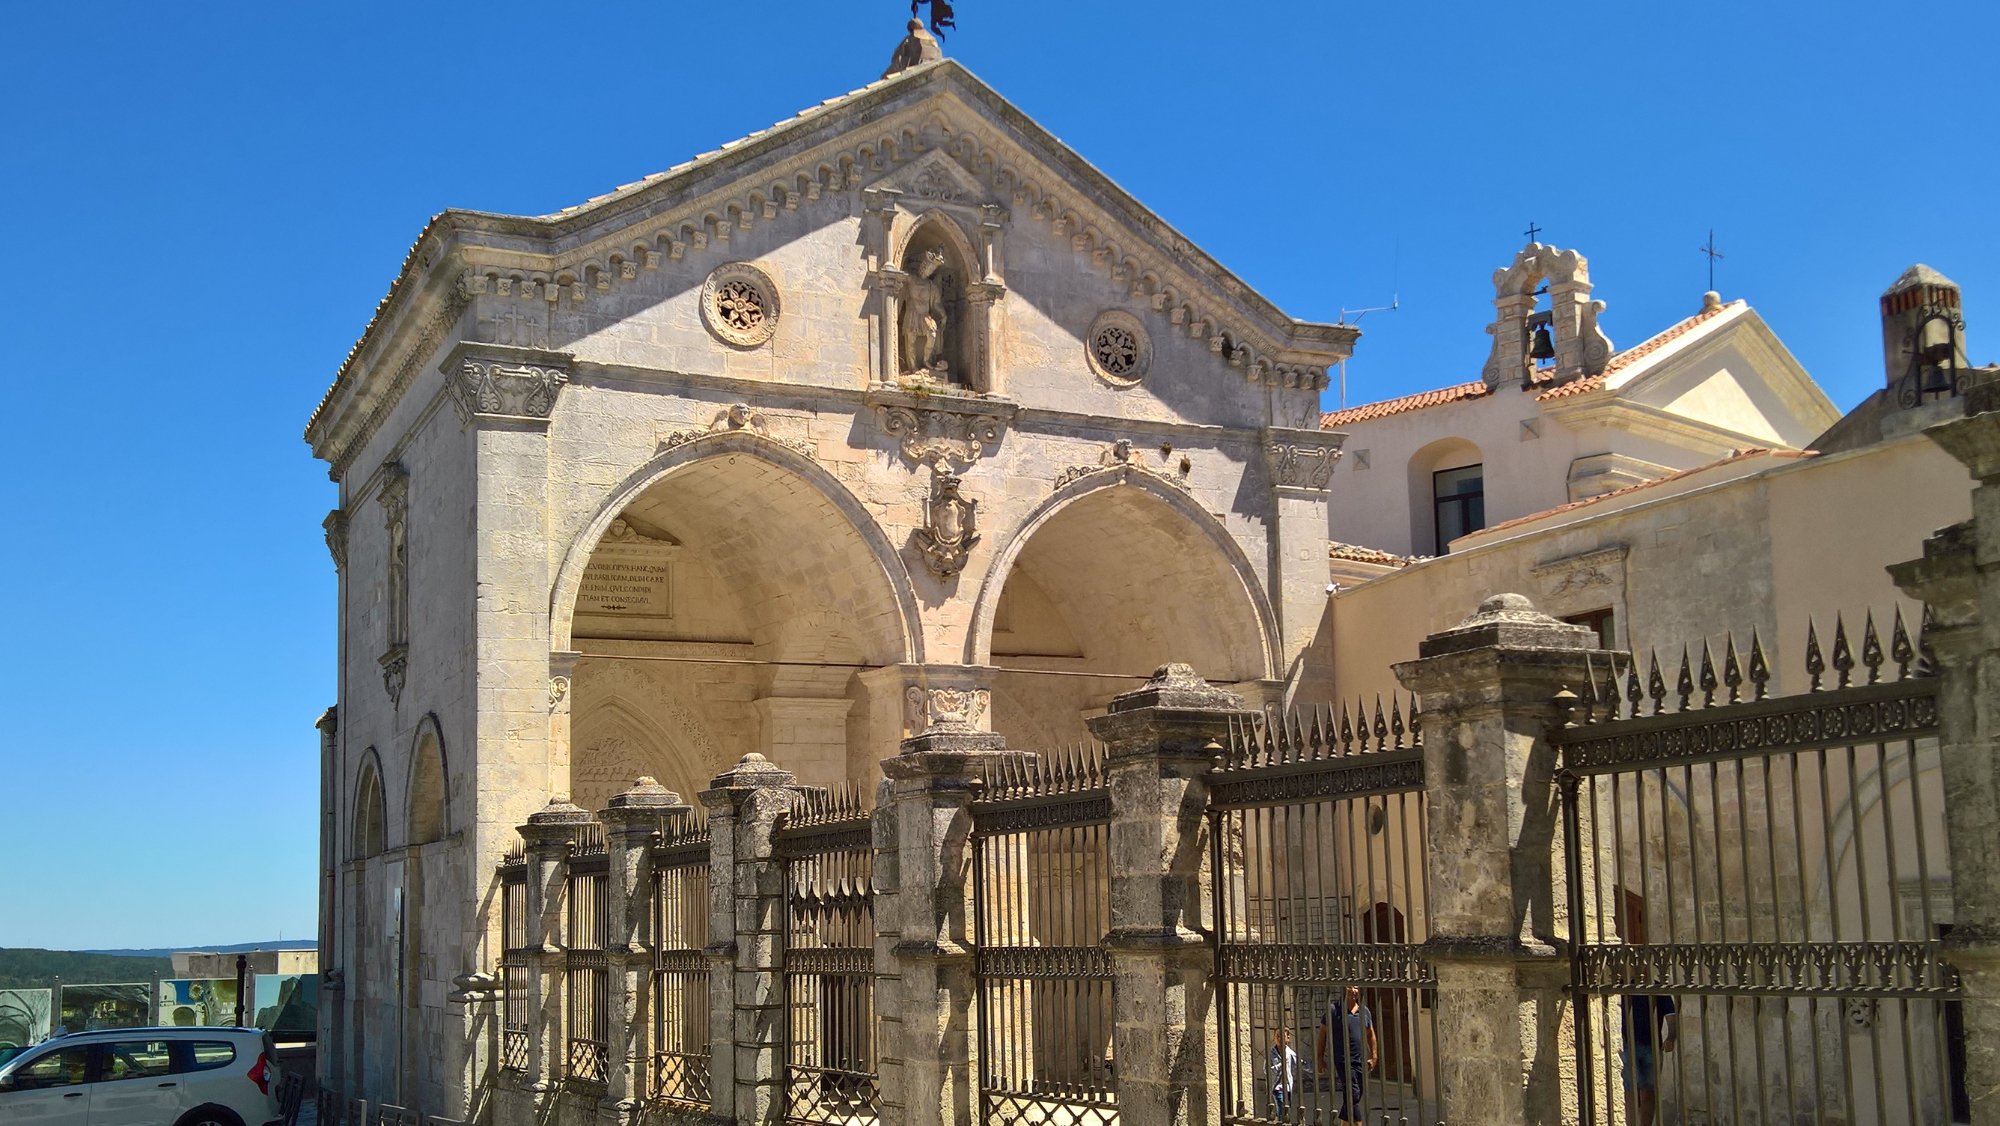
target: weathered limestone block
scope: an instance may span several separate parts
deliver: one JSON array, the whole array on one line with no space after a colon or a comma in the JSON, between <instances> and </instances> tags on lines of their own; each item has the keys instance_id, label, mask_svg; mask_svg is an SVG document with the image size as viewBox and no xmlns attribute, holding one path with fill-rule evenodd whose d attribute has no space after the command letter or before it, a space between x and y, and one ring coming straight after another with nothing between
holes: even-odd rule
<instances>
[{"instance_id":1,"label":"weathered limestone block","mask_svg":"<svg viewBox=\"0 0 2000 1126\"><path fill-rule=\"evenodd\" d=\"M1250 719L1239 696L1207 684L1185 664L1163 665L1144 686L1113 699L1107 714L1088 721L1093 734L1107 745L1111 805L1112 931L1116 1008L1113 1040L1121 1117L1136 1122L1171 1124L1212 1122L1221 1114L1215 1030L1212 1026L1214 935L1210 932L1206 772L1213 765L1232 726Z\"/></svg>"},{"instance_id":2,"label":"weathered limestone block","mask_svg":"<svg viewBox=\"0 0 2000 1126\"><path fill-rule=\"evenodd\" d=\"M1429 827L1426 855L1430 882L1431 937L1425 947L1439 978L1437 1027L1442 1113L1446 1121L1554 1124L1575 1120L1578 1103L1575 1072L1562 1061L1575 1045L1564 992L1568 966L1560 948L1569 935L1555 784L1556 750L1548 735L1564 719L1556 694L1585 684L1594 634L1543 615L1523 596L1503 593L1487 599L1459 626L1424 640L1418 660L1395 666L1400 681L1423 700Z\"/></svg>"}]
</instances>

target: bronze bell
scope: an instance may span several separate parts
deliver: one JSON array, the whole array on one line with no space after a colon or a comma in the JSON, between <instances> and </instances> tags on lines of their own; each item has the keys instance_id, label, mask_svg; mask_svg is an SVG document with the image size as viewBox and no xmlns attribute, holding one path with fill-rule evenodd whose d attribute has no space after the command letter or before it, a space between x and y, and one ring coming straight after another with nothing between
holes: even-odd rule
<instances>
[{"instance_id":1,"label":"bronze bell","mask_svg":"<svg viewBox=\"0 0 2000 1126\"><path fill-rule=\"evenodd\" d=\"M1553 360L1556 354L1551 331L1549 325L1545 323L1536 326L1529 355L1532 360L1538 361Z\"/></svg>"}]
</instances>

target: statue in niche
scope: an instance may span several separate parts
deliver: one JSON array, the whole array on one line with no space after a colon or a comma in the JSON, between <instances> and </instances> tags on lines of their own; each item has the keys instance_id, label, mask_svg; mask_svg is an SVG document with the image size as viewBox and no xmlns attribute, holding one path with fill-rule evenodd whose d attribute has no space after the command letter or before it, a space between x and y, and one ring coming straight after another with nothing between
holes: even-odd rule
<instances>
[{"instance_id":1,"label":"statue in niche","mask_svg":"<svg viewBox=\"0 0 2000 1126\"><path fill-rule=\"evenodd\" d=\"M925 523L913 533L928 566L939 578L947 578L959 573L966 564L970 551L981 539L975 529L975 512L977 501L967 499L960 493L961 478L940 467L934 467L931 494L925 509Z\"/></svg>"},{"instance_id":2,"label":"statue in niche","mask_svg":"<svg viewBox=\"0 0 2000 1126\"><path fill-rule=\"evenodd\" d=\"M946 291L949 276L943 272L947 257L941 249L932 247L923 252L910 272L903 301L900 341L903 374L928 376L941 381L949 378L951 341L954 329Z\"/></svg>"}]
</instances>

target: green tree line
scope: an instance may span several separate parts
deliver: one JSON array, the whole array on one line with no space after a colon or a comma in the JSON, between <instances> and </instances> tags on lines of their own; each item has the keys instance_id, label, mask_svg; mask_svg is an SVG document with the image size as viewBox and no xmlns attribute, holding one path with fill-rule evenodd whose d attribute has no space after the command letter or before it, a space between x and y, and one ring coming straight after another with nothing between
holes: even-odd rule
<instances>
[{"instance_id":1,"label":"green tree line","mask_svg":"<svg viewBox=\"0 0 2000 1126\"><path fill-rule=\"evenodd\" d=\"M32 988L53 986L58 978L69 983L151 982L154 978L171 976L171 959L164 957L134 957L27 948L0 948L0 988Z\"/></svg>"}]
</instances>

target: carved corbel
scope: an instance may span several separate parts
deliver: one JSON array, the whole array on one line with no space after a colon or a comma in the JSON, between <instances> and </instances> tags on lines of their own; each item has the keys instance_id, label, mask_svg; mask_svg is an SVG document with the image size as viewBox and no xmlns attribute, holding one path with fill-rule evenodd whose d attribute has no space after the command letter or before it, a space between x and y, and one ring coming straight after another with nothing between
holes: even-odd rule
<instances>
[{"instance_id":1,"label":"carved corbel","mask_svg":"<svg viewBox=\"0 0 2000 1126\"><path fill-rule=\"evenodd\" d=\"M378 659L378 664L382 671L384 686L392 701L392 706L400 706L400 697L406 683L408 667L408 646L400 644L393 646Z\"/></svg>"},{"instance_id":2,"label":"carved corbel","mask_svg":"<svg viewBox=\"0 0 2000 1126\"><path fill-rule=\"evenodd\" d=\"M879 387L870 389L863 400L874 409L881 432L898 439L902 455L914 463L943 467L968 467L1003 437L1008 424L1019 410L1018 405L1003 399L939 393L924 393Z\"/></svg>"},{"instance_id":3,"label":"carved corbel","mask_svg":"<svg viewBox=\"0 0 2000 1126\"><path fill-rule=\"evenodd\" d=\"M347 540L349 521L347 514L344 510L336 508L329 512L323 522L325 541L337 571L344 571L346 566L347 553Z\"/></svg>"}]
</instances>

